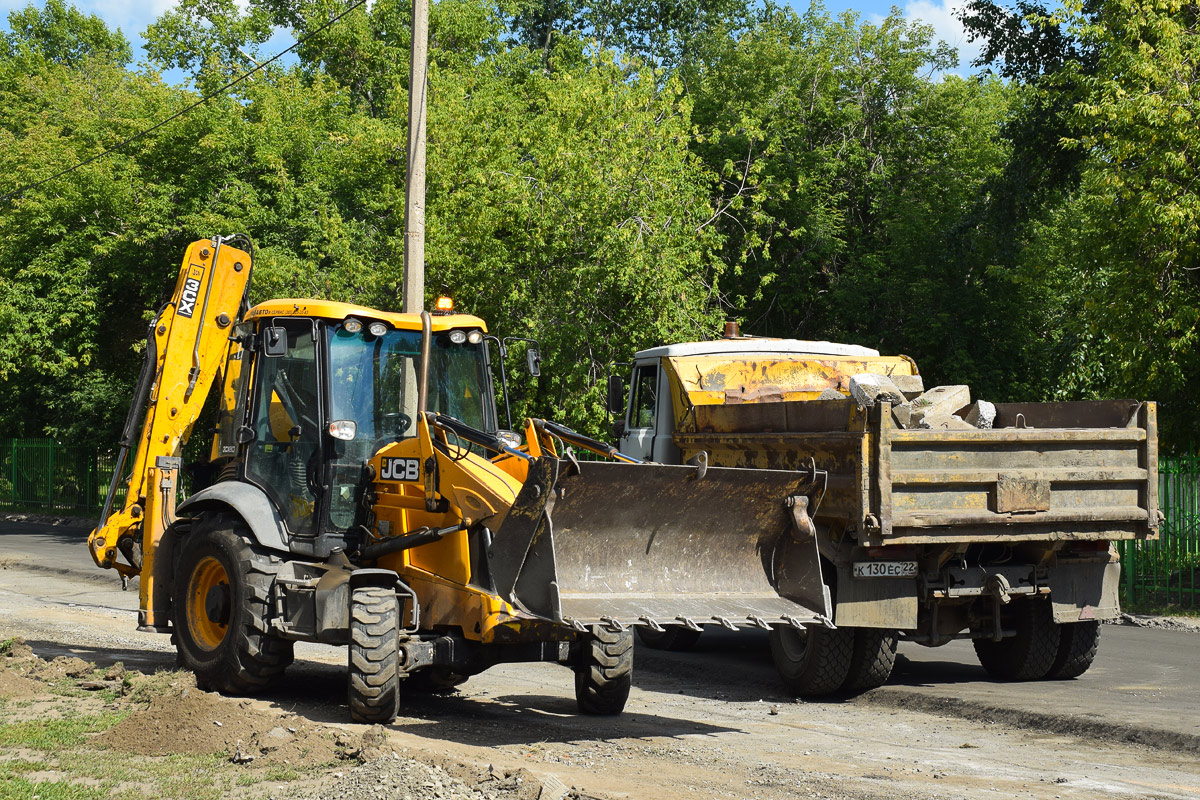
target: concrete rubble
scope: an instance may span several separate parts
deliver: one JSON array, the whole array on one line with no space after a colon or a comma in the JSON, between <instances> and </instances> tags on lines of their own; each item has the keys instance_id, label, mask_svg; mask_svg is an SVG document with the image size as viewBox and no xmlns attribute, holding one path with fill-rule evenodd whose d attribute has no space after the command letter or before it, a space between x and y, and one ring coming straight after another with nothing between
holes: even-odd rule
<instances>
[{"instance_id":1,"label":"concrete rubble","mask_svg":"<svg viewBox=\"0 0 1200 800\"><path fill-rule=\"evenodd\" d=\"M850 382L850 395L861 407L870 408L881 401L890 403L894 422L903 429L968 430L992 429L996 418L996 406L988 401L980 400L972 403L969 386L963 385L942 385L924 391L922 376L890 376L874 374L853 375ZM834 399L835 390L825 390L818 399ZM956 413L965 409L963 416Z\"/></svg>"}]
</instances>

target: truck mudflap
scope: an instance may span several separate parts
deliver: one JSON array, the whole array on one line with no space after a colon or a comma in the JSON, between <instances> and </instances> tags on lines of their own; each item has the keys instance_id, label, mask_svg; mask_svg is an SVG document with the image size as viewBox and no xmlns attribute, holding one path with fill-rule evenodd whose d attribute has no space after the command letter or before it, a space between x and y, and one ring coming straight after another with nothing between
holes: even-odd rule
<instances>
[{"instance_id":1,"label":"truck mudflap","mask_svg":"<svg viewBox=\"0 0 1200 800\"><path fill-rule=\"evenodd\" d=\"M792 471L574 461L545 456L531 464L529 476L488 551L489 566L499 594L527 613L575 627L644 625L656 629L673 624L695 628L708 623L728 627L828 624L832 617L829 591L822 578L810 505L826 474L820 470Z\"/></svg>"}]
</instances>

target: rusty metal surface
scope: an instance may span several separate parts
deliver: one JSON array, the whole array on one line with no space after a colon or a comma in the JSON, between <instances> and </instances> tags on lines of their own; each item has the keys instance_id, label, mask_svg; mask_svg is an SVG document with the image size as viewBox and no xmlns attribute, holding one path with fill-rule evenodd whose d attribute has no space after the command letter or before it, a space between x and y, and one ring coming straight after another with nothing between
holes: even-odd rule
<instances>
[{"instance_id":1,"label":"rusty metal surface","mask_svg":"<svg viewBox=\"0 0 1200 800\"><path fill-rule=\"evenodd\" d=\"M1051 541L1069 539L1150 537L1157 526L1157 430L1154 404L1122 400L1094 402L1004 405L999 422L1017 420L1034 427L960 431L901 429L879 406L865 414L851 403L836 400L697 407L691 417L692 431L675 434L675 441L686 458L705 450L712 465L792 469L812 459L830 474L827 492L814 516L818 523L849 527L863 544L922 543L1003 540Z\"/></svg>"},{"instance_id":2,"label":"rusty metal surface","mask_svg":"<svg viewBox=\"0 0 1200 800\"><path fill-rule=\"evenodd\" d=\"M622 624L670 624L689 620L695 624L751 625L756 622L811 621L830 614L813 538L796 535L787 498L807 495L815 486L807 472L708 468L701 479L695 467L583 462L576 467L562 461L562 471L540 518L535 519L538 500L531 491L524 506L520 500L494 539L491 562L498 590L527 611L548 618L585 624L614 620ZM522 562L515 575L510 565Z\"/></svg>"},{"instance_id":3,"label":"rusty metal surface","mask_svg":"<svg viewBox=\"0 0 1200 800\"><path fill-rule=\"evenodd\" d=\"M1092 401L1019 403L995 403L997 415L992 425L997 429L1011 427L1021 424L1034 428L1121 428L1129 425L1141 403L1131 399Z\"/></svg>"},{"instance_id":4,"label":"rusty metal surface","mask_svg":"<svg viewBox=\"0 0 1200 800\"><path fill-rule=\"evenodd\" d=\"M864 373L913 375L913 362L901 356L838 356L795 353L789 355L773 354L769 356L681 356L664 358L667 368L677 376L691 406L749 404L776 404L780 402L814 400L824 389L848 390L850 376Z\"/></svg>"},{"instance_id":5,"label":"rusty metal surface","mask_svg":"<svg viewBox=\"0 0 1200 800\"><path fill-rule=\"evenodd\" d=\"M995 512L1000 513L1012 513L1050 511L1050 482L1039 472L1030 476L1008 475L999 475L996 481L996 495Z\"/></svg>"}]
</instances>

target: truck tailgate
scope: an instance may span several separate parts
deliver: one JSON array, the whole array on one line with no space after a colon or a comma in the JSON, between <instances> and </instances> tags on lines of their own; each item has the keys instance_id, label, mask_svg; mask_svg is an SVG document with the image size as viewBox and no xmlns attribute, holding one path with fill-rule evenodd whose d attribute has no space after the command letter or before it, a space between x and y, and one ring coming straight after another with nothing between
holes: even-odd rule
<instances>
[{"instance_id":1,"label":"truck tailgate","mask_svg":"<svg viewBox=\"0 0 1200 800\"><path fill-rule=\"evenodd\" d=\"M1112 404L1028 404L1016 423L1030 427L1005 427L988 430L906 430L895 426L890 414L881 414L874 447L870 504L875 516L864 525L869 543L973 542L993 538L1035 540L1145 538L1158 527L1156 410L1153 403L1131 405L1128 420L1122 427L1033 427L1038 422L1063 423L1065 411L1073 411L1085 422L1088 415L1078 413L1092 406L1099 416L1113 408ZM1001 406L998 420L1013 416L1011 407Z\"/></svg>"}]
</instances>

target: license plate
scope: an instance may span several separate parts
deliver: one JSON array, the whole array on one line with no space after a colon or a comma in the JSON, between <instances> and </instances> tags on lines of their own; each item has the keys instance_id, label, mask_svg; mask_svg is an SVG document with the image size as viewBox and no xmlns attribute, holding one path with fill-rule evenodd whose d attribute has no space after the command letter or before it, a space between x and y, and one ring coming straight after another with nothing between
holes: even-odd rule
<instances>
[{"instance_id":1,"label":"license plate","mask_svg":"<svg viewBox=\"0 0 1200 800\"><path fill-rule=\"evenodd\" d=\"M912 577L917 575L917 561L870 561L868 562L854 562L853 567L853 577L858 578L893 577Z\"/></svg>"}]
</instances>

